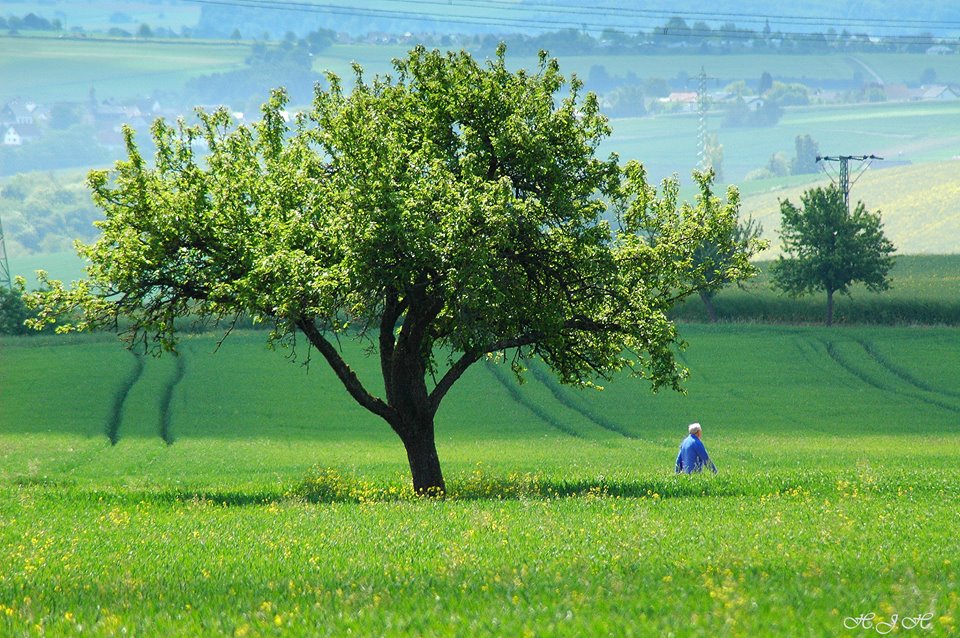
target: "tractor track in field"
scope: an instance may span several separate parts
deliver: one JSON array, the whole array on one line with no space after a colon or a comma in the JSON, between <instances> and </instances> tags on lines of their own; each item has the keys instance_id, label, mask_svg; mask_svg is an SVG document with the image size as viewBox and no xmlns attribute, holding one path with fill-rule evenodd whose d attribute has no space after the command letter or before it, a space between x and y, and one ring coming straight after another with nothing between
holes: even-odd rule
<instances>
[{"instance_id":1,"label":"tractor track in field","mask_svg":"<svg viewBox=\"0 0 960 638\"><path fill-rule=\"evenodd\" d=\"M500 367L488 361L486 365L488 369L509 394L513 400L555 429L566 435L577 438L583 438L582 434L573 428L559 421L534 402L525 397L520 393L518 384L511 382L507 373L503 371Z\"/></svg>"},{"instance_id":2,"label":"tractor track in field","mask_svg":"<svg viewBox=\"0 0 960 638\"><path fill-rule=\"evenodd\" d=\"M956 398L960 398L960 392L938 388L915 376L906 370L894 364L878 352L870 342L863 340L857 340L857 342L864 350L876 363L889 372L906 383L920 390L945 397Z\"/></svg>"},{"instance_id":3,"label":"tractor track in field","mask_svg":"<svg viewBox=\"0 0 960 638\"><path fill-rule=\"evenodd\" d=\"M121 425L124 405L132 389L142 375L145 365L143 356L132 352L135 359L135 365L133 369L122 382L120 386L115 393L112 409L108 418L106 426L106 434L110 441L111 445L116 445L119 440L120 427Z\"/></svg>"},{"instance_id":4,"label":"tractor track in field","mask_svg":"<svg viewBox=\"0 0 960 638\"><path fill-rule=\"evenodd\" d=\"M564 406L578 413L588 420L601 428L631 439L640 438L625 428L613 421L597 414L571 397L567 391L552 377L537 366L531 366L534 377L547 388L556 399Z\"/></svg>"},{"instance_id":5,"label":"tractor track in field","mask_svg":"<svg viewBox=\"0 0 960 638\"><path fill-rule=\"evenodd\" d=\"M955 405L914 392L903 390L881 382L853 364L842 356L836 349L834 342L823 338L822 342L829 357L841 368L870 387L884 392L896 394L956 413L960 413L960 406ZM891 371L873 357L865 347L867 355L891 375L903 381L907 382ZM914 385L914 389L922 391L929 391ZM863 343L857 341L858 345L863 347Z\"/></svg>"},{"instance_id":6,"label":"tractor track in field","mask_svg":"<svg viewBox=\"0 0 960 638\"><path fill-rule=\"evenodd\" d=\"M160 418L159 433L162 440L169 446L174 443L171 427L171 405L174 393L178 385L182 380L185 374L185 355L181 353L175 357L176 367L173 375L165 386L162 394L159 408L160 412Z\"/></svg>"}]
</instances>

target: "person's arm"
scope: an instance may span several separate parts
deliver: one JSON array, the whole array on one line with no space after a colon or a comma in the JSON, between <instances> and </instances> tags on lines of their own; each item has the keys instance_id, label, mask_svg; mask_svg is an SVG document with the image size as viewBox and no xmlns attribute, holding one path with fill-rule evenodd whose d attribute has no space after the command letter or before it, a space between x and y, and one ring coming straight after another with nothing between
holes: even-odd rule
<instances>
[{"instance_id":1,"label":"person's arm","mask_svg":"<svg viewBox=\"0 0 960 638\"><path fill-rule=\"evenodd\" d=\"M678 453L675 466L675 473L681 473L683 469L682 458L682 446L681 449Z\"/></svg>"},{"instance_id":2,"label":"person's arm","mask_svg":"<svg viewBox=\"0 0 960 638\"><path fill-rule=\"evenodd\" d=\"M709 467L715 475L717 472L717 466L710 460L710 456L707 452L707 448L700 439L697 439L696 454L697 452L697 460L701 467Z\"/></svg>"},{"instance_id":3,"label":"person's arm","mask_svg":"<svg viewBox=\"0 0 960 638\"><path fill-rule=\"evenodd\" d=\"M700 460L703 466L710 468L712 472L716 474L718 471L715 465L707 453L705 447L702 442L698 440L697 453Z\"/></svg>"}]
</instances>

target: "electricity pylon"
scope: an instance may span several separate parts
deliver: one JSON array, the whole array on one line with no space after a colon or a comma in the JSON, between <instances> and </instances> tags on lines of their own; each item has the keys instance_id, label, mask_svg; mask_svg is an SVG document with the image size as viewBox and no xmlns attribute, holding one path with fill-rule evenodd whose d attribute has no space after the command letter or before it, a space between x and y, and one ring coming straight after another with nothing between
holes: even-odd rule
<instances>
[{"instance_id":1,"label":"electricity pylon","mask_svg":"<svg viewBox=\"0 0 960 638\"><path fill-rule=\"evenodd\" d=\"M12 289L12 279L5 244L2 222L2 218L0 218L0 288L5 287L8 289Z\"/></svg>"},{"instance_id":2,"label":"electricity pylon","mask_svg":"<svg viewBox=\"0 0 960 638\"><path fill-rule=\"evenodd\" d=\"M872 154L855 156L851 155L827 156L816 156L817 163L826 162L839 162L839 177L836 179L826 171L825 165L822 165L824 170L839 187L843 194L845 206L849 213L849 193L851 185L849 175L849 161L853 160L861 162L872 162L872 160L882 160L883 158ZM854 184L871 164L864 165L854 180Z\"/></svg>"}]
</instances>

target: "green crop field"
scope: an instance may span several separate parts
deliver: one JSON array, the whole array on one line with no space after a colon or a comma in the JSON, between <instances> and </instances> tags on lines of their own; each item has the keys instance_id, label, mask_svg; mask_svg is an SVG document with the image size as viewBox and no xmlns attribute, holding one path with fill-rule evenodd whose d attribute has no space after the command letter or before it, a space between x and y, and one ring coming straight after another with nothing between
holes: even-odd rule
<instances>
[{"instance_id":1,"label":"green crop field","mask_svg":"<svg viewBox=\"0 0 960 638\"><path fill-rule=\"evenodd\" d=\"M98 98L115 97L124 98L151 95L157 91L178 90L192 77L240 68L249 52L249 44L222 41L109 39L66 37L0 36L0 75L4 80L0 88L0 101L27 97L39 101L83 101L89 99L91 88L95 88Z\"/></svg>"},{"instance_id":2,"label":"green crop field","mask_svg":"<svg viewBox=\"0 0 960 638\"><path fill-rule=\"evenodd\" d=\"M235 333L215 352L214 336L185 337L179 358L140 359L120 348L113 336L7 338L0 341L0 608L0 636L259 636L428 635L495 636L782 636L868 635L897 625L897 635L950 636L960 627L960 573L957 556L960 445L960 332L955 328L838 328L685 325L688 394L652 393L640 382L616 377L602 391L562 388L537 364L518 387L504 364L478 363L451 392L438 416L438 445L452 497L440 502L411 498L403 449L386 425L357 408L320 361L303 367L308 351L269 352L260 333ZM721 474L678 478L671 472L678 442L693 419L704 424L704 440ZM343 345L362 379L375 380L377 363L347 341ZM861 626L870 613L875 629Z\"/></svg>"},{"instance_id":3,"label":"green crop field","mask_svg":"<svg viewBox=\"0 0 960 638\"><path fill-rule=\"evenodd\" d=\"M877 105L814 106L788 108L777 126L761 128L724 128L722 112L712 113L707 117L708 128L723 146L723 169L726 180L732 183L742 183L747 173L766 166L774 152L784 153L788 159L795 156L795 137L809 134L818 144L822 155L859 154L875 154L892 161L920 163L948 161L960 154L960 137L954 124L960 114L960 102L928 103L884 103ZM617 152L624 160L634 158L643 162L655 180L676 172L686 182L697 161L697 114L691 113L652 117L615 119L611 123L613 133L601 148L602 152ZM948 177L947 184L956 183L954 170Z\"/></svg>"}]
</instances>

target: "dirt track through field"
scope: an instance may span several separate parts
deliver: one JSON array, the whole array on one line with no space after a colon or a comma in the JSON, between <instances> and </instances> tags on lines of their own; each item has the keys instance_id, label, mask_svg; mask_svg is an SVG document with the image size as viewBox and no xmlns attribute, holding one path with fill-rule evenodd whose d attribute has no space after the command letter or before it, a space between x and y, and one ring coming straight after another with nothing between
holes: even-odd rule
<instances>
[{"instance_id":1,"label":"dirt track through field","mask_svg":"<svg viewBox=\"0 0 960 638\"><path fill-rule=\"evenodd\" d=\"M132 354L135 360L135 364L129 375L124 379L114 395L114 402L106 426L106 433L112 445L116 445L119 440L124 405L131 390L140 378L144 369L144 360L142 355Z\"/></svg>"},{"instance_id":2,"label":"dirt track through field","mask_svg":"<svg viewBox=\"0 0 960 638\"><path fill-rule=\"evenodd\" d=\"M173 375L164 388L160 404L160 425L159 432L160 436L168 446L173 444L174 440L171 428L171 404L176 388L183 378L185 374L185 355L182 353L176 357L176 367Z\"/></svg>"}]
</instances>

